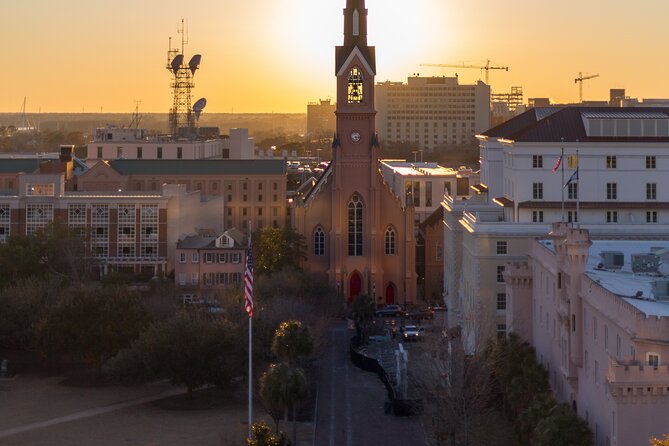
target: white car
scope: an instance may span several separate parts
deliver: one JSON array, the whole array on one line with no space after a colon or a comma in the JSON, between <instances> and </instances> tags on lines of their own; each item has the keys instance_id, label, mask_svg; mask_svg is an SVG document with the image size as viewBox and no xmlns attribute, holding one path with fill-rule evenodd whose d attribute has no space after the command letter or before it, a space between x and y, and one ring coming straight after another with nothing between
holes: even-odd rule
<instances>
[{"instance_id":1,"label":"white car","mask_svg":"<svg viewBox=\"0 0 669 446\"><path fill-rule=\"evenodd\" d=\"M402 328L403 333L403 339L406 341L414 341L421 340L423 336L424 331L424 327L418 327L414 325L409 325Z\"/></svg>"}]
</instances>

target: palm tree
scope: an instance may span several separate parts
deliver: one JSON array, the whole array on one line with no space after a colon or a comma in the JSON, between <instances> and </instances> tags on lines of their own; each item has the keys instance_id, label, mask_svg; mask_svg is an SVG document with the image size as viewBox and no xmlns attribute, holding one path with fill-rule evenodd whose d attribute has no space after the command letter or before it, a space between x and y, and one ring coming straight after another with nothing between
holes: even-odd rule
<instances>
[{"instance_id":1,"label":"palm tree","mask_svg":"<svg viewBox=\"0 0 669 446\"><path fill-rule=\"evenodd\" d=\"M308 394L308 385L306 376L303 370L297 367L293 368L284 363L271 365L268 371L263 374L260 381L260 395L267 409L274 421L277 435L279 434L279 424L281 411L282 411L287 422L288 412L292 407L293 423L293 443L296 444L296 429L297 407L298 403L304 400Z\"/></svg>"},{"instance_id":2,"label":"palm tree","mask_svg":"<svg viewBox=\"0 0 669 446\"><path fill-rule=\"evenodd\" d=\"M299 359L310 356L313 350L313 341L309 329L303 326L300 321L290 320L281 323L275 333L272 344L271 349L274 354L283 361L287 362L289 366L294 367Z\"/></svg>"}]
</instances>

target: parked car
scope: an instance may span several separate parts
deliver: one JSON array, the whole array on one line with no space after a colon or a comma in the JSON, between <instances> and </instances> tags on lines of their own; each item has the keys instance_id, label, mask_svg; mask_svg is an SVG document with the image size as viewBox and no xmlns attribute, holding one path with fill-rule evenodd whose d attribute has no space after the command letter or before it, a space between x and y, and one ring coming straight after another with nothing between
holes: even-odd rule
<instances>
[{"instance_id":1,"label":"parked car","mask_svg":"<svg viewBox=\"0 0 669 446\"><path fill-rule=\"evenodd\" d=\"M392 305L387 305L383 308L375 312L377 317L399 317L403 312L400 306L391 304Z\"/></svg>"},{"instance_id":2,"label":"parked car","mask_svg":"<svg viewBox=\"0 0 669 446\"><path fill-rule=\"evenodd\" d=\"M417 320L428 319L434 319L434 311L431 306L427 308L419 309L412 310L405 313L405 317L411 319Z\"/></svg>"},{"instance_id":3,"label":"parked car","mask_svg":"<svg viewBox=\"0 0 669 446\"><path fill-rule=\"evenodd\" d=\"M417 341L423 339L424 327L418 327L414 325L408 325L403 328L403 339L408 342L409 341Z\"/></svg>"}]
</instances>

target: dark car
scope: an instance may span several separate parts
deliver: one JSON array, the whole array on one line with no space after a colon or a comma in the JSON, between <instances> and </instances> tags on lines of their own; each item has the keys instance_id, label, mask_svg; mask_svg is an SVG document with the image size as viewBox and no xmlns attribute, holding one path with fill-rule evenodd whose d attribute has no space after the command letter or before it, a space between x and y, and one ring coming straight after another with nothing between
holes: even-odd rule
<instances>
[{"instance_id":1,"label":"dark car","mask_svg":"<svg viewBox=\"0 0 669 446\"><path fill-rule=\"evenodd\" d=\"M403 313L401 308L399 305L395 305L391 304L392 305L387 305L383 308L375 312L376 317L399 317Z\"/></svg>"},{"instance_id":2,"label":"dark car","mask_svg":"<svg viewBox=\"0 0 669 446\"><path fill-rule=\"evenodd\" d=\"M406 318L415 320L432 319L434 318L434 311L430 306L429 308L419 309L415 309L411 311L407 311L405 314Z\"/></svg>"}]
</instances>

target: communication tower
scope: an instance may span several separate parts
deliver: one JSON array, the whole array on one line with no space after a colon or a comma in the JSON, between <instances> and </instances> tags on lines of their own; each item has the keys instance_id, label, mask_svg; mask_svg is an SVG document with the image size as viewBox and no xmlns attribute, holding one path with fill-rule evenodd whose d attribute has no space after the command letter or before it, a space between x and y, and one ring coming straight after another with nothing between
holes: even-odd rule
<instances>
[{"instance_id":1,"label":"communication tower","mask_svg":"<svg viewBox=\"0 0 669 446\"><path fill-rule=\"evenodd\" d=\"M193 80L195 72L199 67L201 59L201 55L197 54L193 56L187 64L185 63L184 52L185 46L188 42L187 30L183 18L178 27L177 31L181 36L181 48L172 48L171 43L171 37L169 40L166 68L173 74L173 79L171 85L173 92L173 105L169 113L169 129L171 134L174 139L186 137L191 138L195 137L196 133L195 117L191 105L191 91L194 86Z\"/></svg>"}]
</instances>

